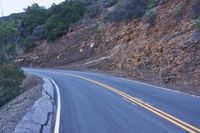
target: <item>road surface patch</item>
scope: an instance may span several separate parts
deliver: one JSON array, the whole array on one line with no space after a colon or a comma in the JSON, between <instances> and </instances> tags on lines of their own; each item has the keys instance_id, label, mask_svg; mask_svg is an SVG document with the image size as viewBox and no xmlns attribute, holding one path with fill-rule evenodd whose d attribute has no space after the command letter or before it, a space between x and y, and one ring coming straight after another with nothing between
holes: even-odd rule
<instances>
[{"instance_id":1,"label":"road surface patch","mask_svg":"<svg viewBox=\"0 0 200 133\"><path fill-rule=\"evenodd\" d=\"M133 97L115 88L105 84L99 82L94 80L77 75L71 74L62 74L65 75L70 76L85 80L89 82L93 83L107 89L112 91L123 97L132 102L138 105L155 114L158 116L159 116L168 121L185 130L188 132L192 133L196 133L200 132L200 129L194 126L179 119L161 110L154 107L148 103L141 100L135 97Z\"/></svg>"}]
</instances>

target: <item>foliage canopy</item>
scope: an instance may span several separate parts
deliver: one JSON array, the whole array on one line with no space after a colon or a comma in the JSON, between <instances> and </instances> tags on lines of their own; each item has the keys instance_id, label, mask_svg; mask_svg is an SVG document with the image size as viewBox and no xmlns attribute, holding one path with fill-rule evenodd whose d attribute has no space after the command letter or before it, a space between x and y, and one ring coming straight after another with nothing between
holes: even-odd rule
<instances>
[{"instance_id":1,"label":"foliage canopy","mask_svg":"<svg viewBox=\"0 0 200 133\"><path fill-rule=\"evenodd\" d=\"M78 21L85 12L86 8L85 4L81 2L78 0L69 0L71 1L65 0L65 1L59 4L58 5L54 4L48 9L43 8L45 7L41 7L37 4L34 4L26 9L25 10L24 22L27 29L31 34L35 28L40 25L45 25L45 31L46 39L49 41L54 41L60 37L67 32L70 25Z\"/></svg>"}]
</instances>

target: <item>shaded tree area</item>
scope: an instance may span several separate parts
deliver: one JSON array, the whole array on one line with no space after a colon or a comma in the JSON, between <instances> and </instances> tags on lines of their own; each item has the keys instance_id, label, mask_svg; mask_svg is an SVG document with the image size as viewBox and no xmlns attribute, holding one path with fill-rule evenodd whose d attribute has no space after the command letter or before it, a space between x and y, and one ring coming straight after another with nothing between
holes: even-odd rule
<instances>
[{"instance_id":1,"label":"shaded tree area","mask_svg":"<svg viewBox=\"0 0 200 133\"><path fill-rule=\"evenodd\" d=\"M45 23L48 17L48 12L46 8L42 6L42 7L35 3L36 4L31 5L33 6L27 6L29 7L25 9L25 15L23 19L24 22L26 26L26 28L30 33L33 32L34 28L37 26Z\"/></svg>"},{"instance_id":2,"label":"shaded tree area","mask_svg":"<svg viewBox=\"0 0 200 133\"><path fill-rule=\"evenodd\" d=\"M45 37L48 41L54 41L63 35L67 32L70 25L78 21L84 14L86 9L86 5L78 0L71 0L69 1L67 0L57 5L55 4L52 5L51 8L47 9L44 7L39 6L38 4L34 4L25 9L25 15L23 19L25 26L28 32L31 34L33 33L35 28L39 28L37 27L40 26L41 30L44 29Z\"/></svg>"},{"instance_id":3,"label":"shaded tree area","mask_svg":"<svg viewBox=\"0 0 200 133\"><path fill-rule=\"evenodd\" d=\"M37 4L30 6L25 9L25 13L13 14L7 17L0 18L0 106L1 106L11 100L22 92L21 86L22 82L25 77L24 73L14 60L17 53L18 49L28 50L34 46L34 41L38 39L46 39L49 41L54 41L63 35L68 32L70 25L78 21L84 14L86 7L83 3L78 0L71 0L69 1L67 0L57 5L54 4L48 9Z\"/></svg>"},{"instance_id":4,"label":"shaded tree area","mask_svg":"<svg viewBox=\"0 0 200 133\"><path fill-rule=\"evenodd\" d=\"M21 89L20 86L24 77L25 77L23 72L20 68L14 61L14 60L16 53L16 46L15 42L16 38L17 30L15 23L16 22L8 22L4 23L1 23L0 26L0 106L1 106L15 97L21 93Z\"/></svg>"}]
</instances>

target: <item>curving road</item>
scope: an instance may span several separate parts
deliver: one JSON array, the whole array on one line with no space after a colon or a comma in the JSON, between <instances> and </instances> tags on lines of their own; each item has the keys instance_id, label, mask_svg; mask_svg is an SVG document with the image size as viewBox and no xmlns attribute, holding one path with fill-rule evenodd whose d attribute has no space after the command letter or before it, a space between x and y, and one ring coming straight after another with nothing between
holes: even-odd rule
<instances>
[{"instance_id":1,"label":"curving road","mask_svg":"<svg viewBox=\"0 0 200 133\"><path fill-rule=\"evenodd\" d=\"M187 132L196 133L200 132L200 98L190 95L154 86L139 82L116 77L110 76L105 74L84 72L46 69L23 69L28 73L32 73L42 75L51 78L58 90L57 90L60 95L60 104L59 102L60 106L57 111L57 117L55 133L127 133L183 133Z\"/></svg>"}]
</instances>

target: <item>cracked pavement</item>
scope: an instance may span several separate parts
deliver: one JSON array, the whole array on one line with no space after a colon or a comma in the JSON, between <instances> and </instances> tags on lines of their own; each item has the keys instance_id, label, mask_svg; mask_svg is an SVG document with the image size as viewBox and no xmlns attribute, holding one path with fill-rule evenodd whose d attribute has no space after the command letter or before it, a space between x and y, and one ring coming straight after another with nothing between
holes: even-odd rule
<instances>
[{"instance_id":1,"label":"cracked pavement","mask_svg":"<svg viewBox=\"0 0 200 133\"><path fill-rule=\"evenodd\" d=\"M40 99L38 99L32 107L30 111L24 116L20 123L18 123L18 124L13 132L14 133L50 133L51 131L52 125L52 120L53 108L54 104L53 104L54 90L53 86L50 80L45 78L43 78L44 82L42 96Z\"/></svg>"}]
</instances>

